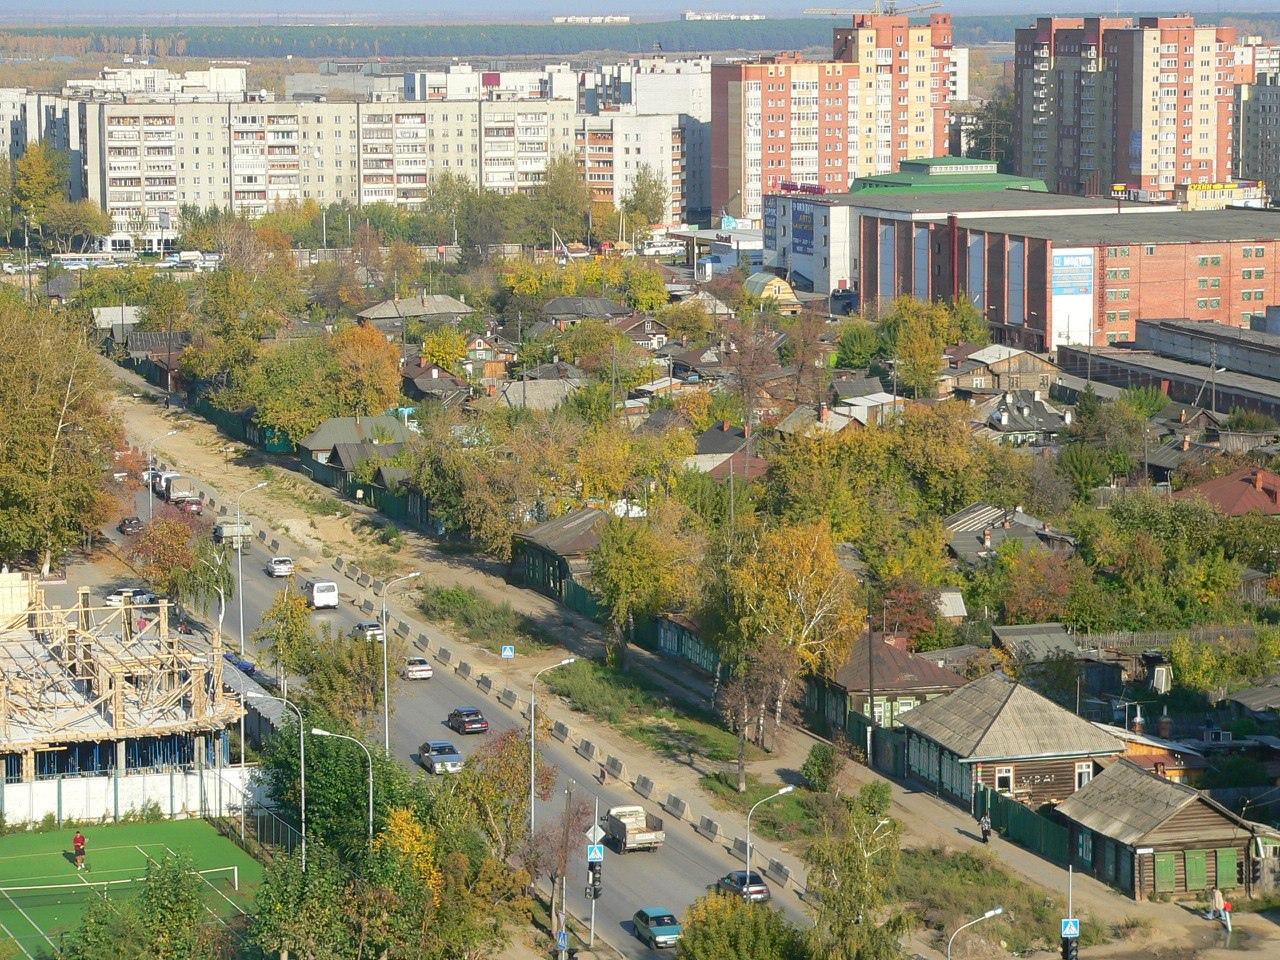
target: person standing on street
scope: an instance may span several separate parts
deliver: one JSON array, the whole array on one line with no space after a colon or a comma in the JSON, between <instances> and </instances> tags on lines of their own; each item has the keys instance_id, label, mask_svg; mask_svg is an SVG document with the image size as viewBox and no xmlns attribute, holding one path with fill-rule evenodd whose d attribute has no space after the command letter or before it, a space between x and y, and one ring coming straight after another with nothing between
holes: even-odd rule
<instances>
[{"instance_id":1,"label":"person standing on street","mask_svg":"<svg viewBox=\"0 0 1280 960\"><path fill-rule=\"evenodd\" d=\"M78 828L73 838L73 852L77 871L83 870L85 865L85 855L86 839Z\"/></svg>"},{"instance_id":2,"label":"person standing on street","mask_svg":"<svg viewBox=\"0 0 1280 960\"><path fill-rule=\"evenodd\" d=\"M979 821L979 825L982 837L982 842L988 845L992 827L989 814L984 812Z\"/></svg>"}]
</instances>

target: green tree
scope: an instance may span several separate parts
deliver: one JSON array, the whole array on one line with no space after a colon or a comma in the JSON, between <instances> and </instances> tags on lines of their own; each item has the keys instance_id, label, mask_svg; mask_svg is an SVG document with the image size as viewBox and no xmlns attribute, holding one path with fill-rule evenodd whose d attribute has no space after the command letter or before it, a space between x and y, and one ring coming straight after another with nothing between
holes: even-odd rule
<instances>
[{"instance_id":1,"label":"green tree","mask_svg":"<svg viewBox=\"0 0 1280 960\"><path fill-rule=\"evenodd\" d=\"M14 190L19 212L36 228L42 228L51 207L66 194L69 172L69 163L66 155L43 140L29 145L14 166Z\"/></svg>"},{"instance_id":2,"label":"green tree","mask_svg":"<svg viewBox=\"0 0 1280 960\"><path fill-rule=\"evenodd\" d=\"M656 318L666 325L671 339L687 344L699 344L707 341L713 329L712 318L704 307L696 301L685 301L660 308Z\"/></svg>"},{"instance_id":3,"label":"green tree","mask_svg":"<svg viewBox=\"0 0 1280 960\"><path fill-rule=\"evenodd\" d=\"M183 285L170 279L166 280L155 279L149 286L146 301L141 309L140 328L152 331L189 331L193 327L187 291Z\"/></svg>"},{"instance_id":4,"label":"green tree","mask_svg":"<svg viewBox=\"0 0 1280 960\"><path fill-rule=\"evenodd\" d=\"M299 855L279 856L268 864L262 884L258 890L251 930L252 942L265 952L278 955L281 960L288 960L291 954L311 960L341 960L349 954L350 932L345 920L345 878L340 862L324 844L313 844L309 847L307 869L303 872Z\"/></svg>"},{"instance_id":5,"label":"green tree","mask_svg":"<svg viewBox=\"0 0 1280 960\"><path fill-rule=\"evenodd\" d=\"M676 960L802 960L806 957L803 936L781 913L766 905L752 904L740 898L713 892L698 899L688 908L683 919L683 933L676 947Z\"/></svg>"},{"instance_id":6,"label":"green tree","mask_svg":"<svg viewBox=\"0 0 1280 960\"><path fill-rule=\"evenodd\" d=\"M938 379L943 363L944 342L934 333L925 317L911 314L897 328L893 348L893 359L900 383L912 391L917 398L928 399L936 396Z\"/></svg>"},{"instance_id":7,"label":"green tree","mask_svg":"<svg viewBox=\"0 0 1280 960\"><path fill-rule=\"evenodd\" d=\"M310 610L304 597L290 583L280 590L261 619L259 628L253 636L254 644L266 648L269 661L279 676L282 690L287 695L290 675L299 675L305 672L316 646L316 634L310 619Z\"/></svg>"},{"instance_id":8,"label":"green tree","mask_svg":"<svg viewBox=\"0 0 1280 960\"><path fill-rule=\"evenodd\" d=\"M1126 387L1116 402L1129 408L1143 419L1149 419L1161 411L1169 402L1169 397L1161 388L1154 386Z\"/></svg>"},{"instance_id":9,"label":"green tree","mask_svg":"<svg viewBox=\"0 0 1280 960\"><path fill-rule=\"evenodd\" d=\"M668 182L652 164L641 163L621 202L621 208L628 218L628 227L630 231L647 235L649 226L666 222L667 218L669 193Z\"/></svg>"},{"instance_id":10,"label":"green tree","mask_svg":"<svg viewBox=\"0 0 1280 960\"><path fill-rule=\"evenodd\" d=\"M15 193L14 176L14 167L7 153L0 153L0 241L7 242L18 223L17 210L17 198Z\"/></svg>"},{"instance_id":11,"label":"green tree","mask_svg":"<svg viewBox=\"0 0 1280 960\"><path fill-rule=\"evenodd\" d=\"M554 229L565 243L584 239L587 215L590 207L590 191L572 154L566 152L552 159L547 165L543 181L538 187L534 195L539 220L544 226L544 235L539 242L551 243L550 230Z\"/></svg>"},{"instance_id":12,"label":"green tree","mask_svg":"<svg viewBox=\"0 0 1280 960\"><path fill-rule=\"evenodd\" d=\"M138 564L141 575L162 593L173 596L176 592L176 586L191 568L194 561L192 527L181 519L170 519L162 516L149 522L142 531L131 552L131 557Z\"/></svg>"},{"instance_id":13,"label":"green tree","mask_svg":"<svg viewBox=\"0 0 1280 960\"><path fill-rule=\"evenodd\" d=\"M96 239L111 231L111 219L97 204L90 200L71 201L57 196L45 206L41 222L43 235L54 240L57 250L64 253L88 249Z\"/></svg>"},{"instance_id":14,"label":"green tree","mask_svg":"<svg viewBox=\"0 0 1280 960\"><path fill-rule=\"evenodd\" d=\"M836 960L894 960L901 955L901 940L911 927L908 915L892 910L886 894L896 879L900 857L901 825L888 817L888 802L883 792L868 784L855 798L846 798L821 835L806 849L804 857L815 925L809 935L811 955Z\"/></svg>"},{"instance_id":15,"label":"green tree","mask_svg":"<svg viewBox=\"0 0 1280 960\"><path fill-rule=\"evenodd\" d=\"M841 322L836 363L838 367L845 368L860 369L868 367L881 353L882 343L878 333L873 325L859 318Z\"/></svg>"},{"instance_id":16,"label":"green tree","mask_svg":"<svg viewBox=\"0 0 1280 960\"><path fill-rule=\"evenodd\" d=\"M1106 459L1096 446L1088 443L1072 443L1063 448L1057 460L1058 469L1071 483L1076 497L1083 499L1094 489L1107 483L1110 477L1110 472Z\"/></svg>"}]
</instances>

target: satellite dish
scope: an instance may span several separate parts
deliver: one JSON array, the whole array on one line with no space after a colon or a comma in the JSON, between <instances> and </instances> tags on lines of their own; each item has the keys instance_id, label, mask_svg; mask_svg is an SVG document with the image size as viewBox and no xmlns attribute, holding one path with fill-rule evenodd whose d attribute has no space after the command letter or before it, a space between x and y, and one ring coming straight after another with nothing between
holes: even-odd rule
<instances>
[{"instance_id":1,"label":"satellite dish","mask_svg":"<svg viewBox=\"0 0 1280 960\"><path fill-rule=\"evenodd\" d=\"M268 96L269 92L267 89L264 88L259 90L260 97L264 99Z\"/></svg>"}]
</instances>

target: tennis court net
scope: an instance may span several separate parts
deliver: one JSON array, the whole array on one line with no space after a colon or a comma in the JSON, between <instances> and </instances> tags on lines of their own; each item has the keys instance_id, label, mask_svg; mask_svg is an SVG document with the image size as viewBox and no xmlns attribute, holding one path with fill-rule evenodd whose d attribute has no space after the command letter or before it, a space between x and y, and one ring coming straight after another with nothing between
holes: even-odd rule
<instances>
[{"instance_id":1,"label":"tennis court net","mask_svg":"<svg viewBox=\"0 0 1280 960\"><path fill-rule=\"evenodd\" d=\"M140 892L148 878L144 875L124 878L93 881L82 879L76 883L37 884L0 886L0 910L7 906L18 908L59 904L86 903L94 899L126 899ZM225 889L239 891L238 865L192 871L192 875L200 877L204 883L221 893Z\"/></svg>"}]
</instances>

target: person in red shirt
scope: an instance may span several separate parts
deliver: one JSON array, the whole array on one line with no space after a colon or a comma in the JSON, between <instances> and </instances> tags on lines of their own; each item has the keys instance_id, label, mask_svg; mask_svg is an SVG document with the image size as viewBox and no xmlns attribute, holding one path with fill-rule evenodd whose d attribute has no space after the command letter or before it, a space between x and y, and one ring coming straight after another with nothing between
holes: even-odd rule
<instances>
[{"instance_id":1,"label":"person in red shirt","mask_svg":"<svg viewBox=\"0 0 1280 960\"><path fill-rule=\"evenodd\" d=\"M77 870L83 870L85 862L85 850L86 840L83 834L78 829L73 838L73 852Z\"/></svg>"}]
</instances>

